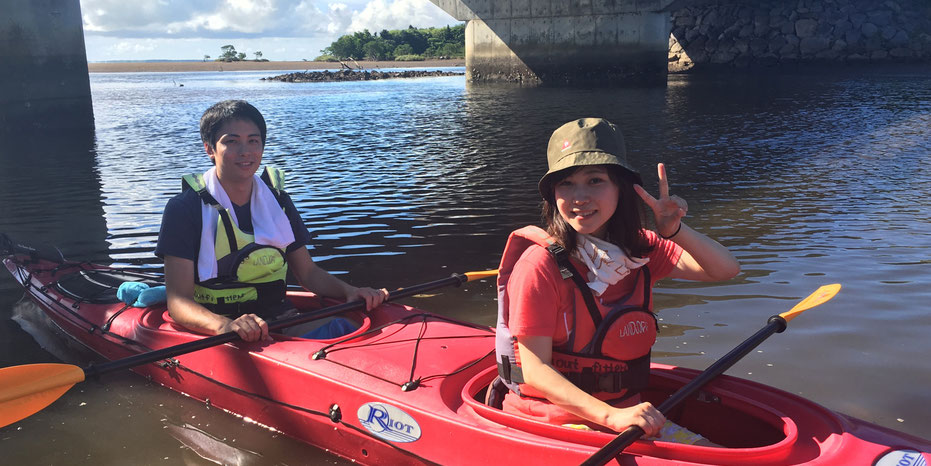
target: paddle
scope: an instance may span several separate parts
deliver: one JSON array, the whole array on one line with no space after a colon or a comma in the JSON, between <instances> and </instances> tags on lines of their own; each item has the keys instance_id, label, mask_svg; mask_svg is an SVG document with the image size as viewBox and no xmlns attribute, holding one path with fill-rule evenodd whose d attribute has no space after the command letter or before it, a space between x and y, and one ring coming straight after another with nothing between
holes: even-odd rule
<instances>
[{"instance_id":1,"label":"paddle","mask_svg":"<svg viewBox=\"0 0 931 466\"><path fill-rule=\"evenodd\" d=\"M716 377L724 372L774 333L782 333L787 327L787 323L804 311L824 303L834 297L841 288L839 284L824 285L786 312L769 318L766 326L711 365L694 379L677 391L659 406L658 410L666 415L679 404ZM615 457L645 433L640 426L631 426L621 433L584 462L581 466L602 466Z\"/></svg>"},{"instance_id":2,"label":"paddle","mask_svg":"<svg viewBox=\"0 0 931 466\"><path fill-rule=\"evenodd\" d=\"M198 340L88 367L84 369L77 366L65 364L34 364L0 368L0 428L36 413L56 400L74 385L91 377L154 362L216 346L239 339L238 333L228 332ZM461 273L450 277L392 291L385 301L395 300L446 286L457 286L463 283L497 275L497 270ZM284 328L354 310L364 310L365 301L354 301L320 309L315 311L270 321L268 325L270 331Z\"/></svg>"}]
</instances>

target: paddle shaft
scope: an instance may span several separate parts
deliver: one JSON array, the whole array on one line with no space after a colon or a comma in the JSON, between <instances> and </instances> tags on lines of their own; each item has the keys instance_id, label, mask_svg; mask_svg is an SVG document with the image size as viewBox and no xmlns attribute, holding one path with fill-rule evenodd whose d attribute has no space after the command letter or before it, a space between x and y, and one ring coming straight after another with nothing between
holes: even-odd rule
<instances>
[{"instance_id":1,"label":"paddle shaft","mask_svg":"<svg viewBox=\"0 0 931 466\"><path fill-rule=\"evenodd\" d=\"M166 359L183 354L188 353L234 341L240 338L236 332L229 332L186 343L140 354L125 358L96 365L92 365L84 370L85 378L96 376ZM354 310L365 310L365 301L353 301L320 309L315 311L270 321L268 327L270 331L297 325ZM427 291L448 286L457 286L470 280L466 274L457 274L449 277L417 285L407 288L400 288L390 292L385 301L393 300L412 296Z\"/></svg>"},{"instance_id":2,"label":"paddle shaft","mask_svg":"<svg viewBox=\"0 0 931 466\"><path fill-rule=\"evenodd\" d=\"M665 415L709 382L724 372L773 334L783 332L787 327L787 322L783 317L776 315L769 319L767 325L719 359L698 376L678 390L657 408ZM625 430L588 459L582 463L582 466L602 466L616 456L645 433L641 426L631 426Z\"/></svg>"}]
</instances>

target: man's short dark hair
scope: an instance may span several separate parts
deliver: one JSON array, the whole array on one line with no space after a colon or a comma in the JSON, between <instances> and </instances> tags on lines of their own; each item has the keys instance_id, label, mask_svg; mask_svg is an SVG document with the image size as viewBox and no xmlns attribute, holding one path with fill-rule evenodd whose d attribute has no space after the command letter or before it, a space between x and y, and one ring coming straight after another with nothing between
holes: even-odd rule
<instances>
[{"instance_id":1,"label":"man's short dark hair","mask_svg":"<svg viewBox=\"0 0 931 466\"><path fill-rule=\"evenodd\" d=\"M259 128L263 148L266 141L267 128L265 120L260 111L244 100L224 100L213 105L205 111L200 120L200 133L203 142L209 145L210 149L216 149L216 143L222 135L219 131L221 126L227 122L237 120L244 120L253 122Z\"/></svg>"}]
</instances>

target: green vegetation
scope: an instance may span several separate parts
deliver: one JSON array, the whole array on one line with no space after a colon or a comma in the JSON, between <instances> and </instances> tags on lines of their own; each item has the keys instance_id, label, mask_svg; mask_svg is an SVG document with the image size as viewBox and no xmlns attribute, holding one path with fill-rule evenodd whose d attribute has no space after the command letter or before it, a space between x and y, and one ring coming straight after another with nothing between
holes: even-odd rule
<instances>
[{"instance_id":1,"label":"green vegetation","mask_svg":"<svg viewBox=\"0 0 931 466\"><path fill-rule=\"evenodd\" d=\"M246 53L236 51L234 45L227 45L221 46L222 53L215 61L229 62L242 61L246 61ZM266 59L262 58L263 54L261 51L254 52L256 59L253 61L269 61ZM205 61L209 59L210 55L205 55L204 58Z\"/></svg>"},{"instance_id":2,"label":"green vegetation","mask_svg":"<svg viewBox=\"0 0 931 466\"><path fill-rule=\"evenodd\" d=\"M331 61L339 59L372 60L422 60L426 58L464 58L464 46L465 24L452 27L419 29L411 26L407 29L395 30L383 30L379 33L372 34L367 30L340 37L328 47L321 51L323 55L317 57L314 61Z\"/></svg>"}]
</instances>

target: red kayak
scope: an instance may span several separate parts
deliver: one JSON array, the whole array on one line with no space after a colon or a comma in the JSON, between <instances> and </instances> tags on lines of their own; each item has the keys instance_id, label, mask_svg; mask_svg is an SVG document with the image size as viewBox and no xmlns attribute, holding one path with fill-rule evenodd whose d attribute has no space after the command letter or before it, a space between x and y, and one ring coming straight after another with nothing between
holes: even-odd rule
<instances>
[{"instance_id":1,"label":"red kayak","mask_svg":"<svg viewBox=\"0 0 931 466\"><path fill-rule=\"evenodd\" d=\"M351 312L345 316L362 324L350 335L330 340L311 340L275 334L275 342L249 343L234 341L132 369L167 387L271 427L300 440L361 464L516 464L561 465L581 463L613 439L613 435L546 424L518 417L484 404L485 390L496 374L493 329L443 317L400 304L386 303L370 313ZM613 460L611 464L741 464L772 465L810 464L925 465L931 457L931 442L840 414L797 396L762 384L721 375L671 413L670 419L710 439L722 447L695 446L640 439ZM163 304L142 308L127 306L116 297L116 289L125 281L158 282L157 276L85 264L54 262L22 254L8 256L3 262L28 293L61 329L105 358L115 360L206 338L173 324ZM657 405L700 372L694 370L653 363L650 386L643 397ZM307 311L334 304L305 291L288 293L298 308Z\"/></svg>"}]
</instances>

